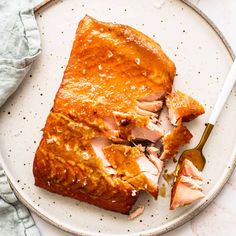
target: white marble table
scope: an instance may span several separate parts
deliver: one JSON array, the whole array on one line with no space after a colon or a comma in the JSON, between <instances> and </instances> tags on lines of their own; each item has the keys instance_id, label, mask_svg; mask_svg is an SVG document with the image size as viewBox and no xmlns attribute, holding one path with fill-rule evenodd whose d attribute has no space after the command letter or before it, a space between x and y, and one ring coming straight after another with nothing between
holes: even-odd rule
<instances>
[{"instance_id":1,"label":"white marble table","mask_svg":"<svg viewBox=\"0 0 236 236\"><path fill-rule=\"evenodd\" d=\"M224 236L222 235L232 236L236 236L236 170L217 198L199 215L189 222L175 230L169 233L165 234L165 236L177 236L175 235L184 236ZM226 37L235 52L236 52L236 0L191 0L191 2L195 4L213 20ZM50 225L35 215L34 213L33 216L43 236L70 236L71 234L66 233Z\"/></svg>"}]
</instances>

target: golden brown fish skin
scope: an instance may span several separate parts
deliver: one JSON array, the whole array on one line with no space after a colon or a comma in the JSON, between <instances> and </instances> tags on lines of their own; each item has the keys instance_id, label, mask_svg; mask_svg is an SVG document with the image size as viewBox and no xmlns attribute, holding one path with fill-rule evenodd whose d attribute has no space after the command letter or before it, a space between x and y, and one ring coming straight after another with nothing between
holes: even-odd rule
<instances>
[{"instance_id":1,"label":"golden brown fish skin","mask_svg":"<svg viewBox=\"0 0 236 236\"><path fill-rule=\"evenodd\" d=\"M82 138L83 133L80 129L86 129L86 126L81 126L62 115L56 113L51 113L47 121L44 131L44 136L36 153L33 170L35 178L35 184L40 187L45 188L50 191L58 193L65 196L69 196L81 200L86 201L110 210L117 210L122 213L128 213L137 198L138 192L133 197L132 191L136 189L128 183L112 176L108 175L104 168L100 159L95 154L91 147L91 144L86 142L89 138L96 135L96 133L92 132L86 137ZM79 144L77 140L81 141ZM108 205L105 204L106 201Z\"/></svg>"},{"instance_id":2,"label":"golden brown fish skin","mask_svg":"<svg viewBox=\"0 0 236 236\"><path fill-rule=\"evenodd\" d=\"M173 62L164 54L159 45L140 32L128 26L118 25L99 22L87 16L80 23L77 32L70 59L64 75L63 81L55 100L53 111L65 114L70 114L73 119L91 122L101 121L104 117L108 117L112 116L113 111L128 113L136 115L137 100L150 94L158 92L166 94L171 91L172 86L175 73L175 67Z\"/></svg>"},{"instance_id":3,"label":"golden brown fish skin","mask_svg":"<svg viewBox=\"0 0 236 236\"><path fill-rule=\"evenodd\" d=\"M193 137L189 130L183 125L181 120L178 120L177 125L178 126L174 127L171 133L167 134L163 137L163 146L164 150L160 158L162 160L168 159L174 157L176 157L175 156L179 150L180 147L188 143L191 139Z\"/></svg>"},{"instance_id":4,"label":"golden brown fish skin","mask_svg":"<svg viewBox=\"0 0 236 236\"><path fill-rule=\"evenodd\" d=\"M188 95L178 91L170 93L166 97L166 104L168 108L169 112L169 116L172 123L175 125L178 120L182 119L183 123L185 121L190 121L194 119L205 112L204 107L196 100Z\"/></svg>"},{"instance_id":5,"label":"golden brown fish skin","mask_svg":"<svg viewBox=\"0 0 236 236\"><path fill-rule=\"evenodd\" d=\"M124 213L128 213L132 206L138 198L139 190L145 189L156 197L158 190L158 186L152 186L147 176L142 173L137 167L131 178L122 178L118 175L109 173L103 165L102 160L97 156L92 147L91 140L97 137L106 137L112 140L129 139L132 125L134 124L138 127L144 127L148 124L149 118L145 116L140 116L136 113L137 101L146 100L159 95L164 99L164 95L171 92L172 85L175 73L175 65L164 53L158 44L140 32L128 26L99 22L87 16L80 23L76 35L69 61L60 87L54 101L54 105L43 130L43 137L35 155L33 170L36 185L53 192L87 202L106 209ZM121 121L122 126L118 130L123 137L114 137L114 133L106 122L106 118L114 118L114 111L128 114L130 121L130 125L124 126L125 122ZM131 153L130 158L135 162L133 158L137 155L135 147L130 147ZM123 146L116 145L117 150Z\"/></svg>"}]
</instances>

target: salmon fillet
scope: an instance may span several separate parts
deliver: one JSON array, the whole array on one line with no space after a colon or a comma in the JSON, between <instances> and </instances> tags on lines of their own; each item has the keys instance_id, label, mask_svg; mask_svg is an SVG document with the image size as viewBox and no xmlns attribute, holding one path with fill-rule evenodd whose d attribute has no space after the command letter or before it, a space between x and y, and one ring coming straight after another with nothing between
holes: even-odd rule
<instances>
[{"instance_id":1,"label":"salmon fillet","mask_svg":"<svg viewBox=\"0 0 236 236\"><path fill-rule=\"evenodd\" d=\"M146 191L157 199L158 191L158 181L164 164L161 159L163 142L165 143L167 130L165 124L168 120L160 122L159 118L163 113L166 96L171 94L172 86L175 74L175 65L166 55L158 44L140 32L128 26L116 24L100 22L86 15L79 24L69 61L61 84L55 98L54 103L43 130L43 136L35 155L33 170L36 185L49 191L90 203L102 208L127 214L131 209L139 195L140 191ZM188 131L179 120L179 125L175 129L171 123L168 127L173 130L173 137L178 130L184 130L185 135ZM176 147L168 146L168 158L185 142L180 141ZM164 144L164 153L167 151Z\"/></svg>"}]
</instances>

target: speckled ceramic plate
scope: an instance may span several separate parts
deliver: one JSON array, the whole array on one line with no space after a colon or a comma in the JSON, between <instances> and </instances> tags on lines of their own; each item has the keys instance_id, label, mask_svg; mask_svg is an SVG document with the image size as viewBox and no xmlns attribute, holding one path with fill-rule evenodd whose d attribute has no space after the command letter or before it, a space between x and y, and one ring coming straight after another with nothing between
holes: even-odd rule
<instances>
[{"instance_id":1,"label":"speckled ceramic plate","mask_svg":"<svg viewBox=\"0 0 236 236\"><path fill-rule=\"evenodd\" d=\"M174 228L187 221L202 210L218 193L231 174L235 164L235 152L236 128L235 124L236 112L236 89L232 92L204 151L207 161L204 171L205 180L204 187L205 198L193 205L173 211L169 210L170 189L167 185L167 194L165 198L159 197L158 201L153 200L149 195L143 194L138 201L137 205L142 204L146 206L144 214L132 221L127 221L127 216L103 210L91 205L50 193L34 186L34 180L32 172L32 166L34 155L42 134L41 130L52 105L55 94L60 84L70 52L76 28L79 21L87 14L104 21L117 22L130 25L140 30L161 44L164 50L176 63L177 71L174 88L186 92L199 100L205 107L207 113L188 125L194 136L190 146L195 145L200 136L221 88L225 77L232 63L232 53L222 37L206 18L187 4L176 0L159 1L155 0L121 0L117 1L113 0L68 0L66 1L58 1L37 13L37 18L41 33L43 51L39 59L35 62L31 71L18 90L0 110L0 147L2 155L2 160L7 174L18 197L32 210L44 219L65 230L80 235L96 235L100 233L104 235L156 235ZM171 160L167 167L169 173L174 168Z\"/></svg>"}]
</instances>

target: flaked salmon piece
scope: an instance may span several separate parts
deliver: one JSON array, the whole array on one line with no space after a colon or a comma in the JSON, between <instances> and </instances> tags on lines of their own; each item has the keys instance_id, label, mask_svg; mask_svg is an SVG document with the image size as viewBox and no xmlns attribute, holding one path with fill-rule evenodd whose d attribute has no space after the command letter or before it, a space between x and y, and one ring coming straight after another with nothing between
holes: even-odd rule
<instances>
[{"instance_id":1,"label":"flaked salmon piece","mask_svg":"<svg viewBox=\"0 0 236 236\"><path fill-rule=\"evenodd\" d=\"M153 166L154 164L155 168L152 172L151 169L149 166L151 164L146 165L143 163L139 161L139 164L141 169L143 173L157 189L159 189L159 185L158 184L161 173L163 169L164 163L164 162L159 159L158 156L159 151L157 148L150 146L151 147L147 147L146 150L148 154L149 155L145 156ZM146 168L143 167L146 166Z\"/></svg>"},{"instance_id":2,"label":"flaked salmon piece","mask_svg":"<svg viewBox=\"0 0 236 236\"><path fill-rule=\"evenodd\" d=\"M162 130L158 125L151 122L150 121L146 127L140 127L142 128L137 127L132 129L131 136L132 134L132 139L144 140L148 140L152 142L155 142L159 140L163 135L164 134Z\"/></svg>"},{"instance_id":3,"label":"flaked salmon piece","mask_svg":"<svg viewBox=\"0 0 236 236\"><path fill-rule=\"evenodd\" d=\"M160 159L163 160L168 159L174 157L177 153L180 147L188 143L192 137L192 135L188 129L182 124L181 120L180 119L177 123L177 124L176 128L175 126L171 133L167 134L163 137L163 152L161 155Z\"/></svg>"},{"instance_id":4,"label":"flaked salmon piece","mask_svg":"<svg viewBox=\"0 0 236 236\"><path fill-rule=\"evenodd\" d=\"M115 119L113 115L112 117L105 117L104 120L106 128L103 127L102 132L103 130L104 135L112 141L116 143L125 143L126 141L122 135L118 127Z\"/></svg>"},{"instance_id":5,"label":"flaked salmon piece","mask_svg":"<svg viewBox=\"0 0 236 236\"><path fill-rule=\"evenodd\" d=\"M136 115L131 114L127 113L117 112L113 112L113 115L115 119L119 132L119 137L124 139L131 140L135 139L142 140L148 140L152 142L156 142L158 140L163 136L163 132L159 126L151 121L148 116Z\"/></svg>"},{"instance_id":6,"label":"flaked salmon piece","mask_svg":"<svg viewBox=\"0 0 236 236\"><path fill-rule=\"evenodd\" d=\"M179 170L177 179L172 189L171 200L170 205L170 209L174 209L178 207L190 204L197 200L198 200L204 197L204 195L202 192L202 182L203 180L201 172L196 168L190 160L185 159L181 165L180 170Z\"/></svg>"},{"instance_id":7,"label":"flaked salmon piece","mask_svg":"<svg viewBox=\"0 0 236 236\"><path fill-rule=\"evenodd\" d=\"M140 109L148 111L153 113L157 112L161 110L163 106L163 101L158 101L159 100L155 101L151 101L149 102L145 101L139 102L137 104Z\"/></svg>"},{"instance_id":8,"label":"flaked salmon piece","mask_svg":"<svg viewBox=\"0 0 236 236\"><path fill-rule=\"evenodd\" d=\"M106 158L104 154L103 149L106 146L112 145L110 144L112 143L108 138L104 137L98 137L91 139L91 144L93 149L96 154L97 157L100 158L104 166L107 167L111 166L111 165Z\"/></svg>"},{"instance_id":9,"label":"flaked salmon piece","mask_svg":"<svg viewBox=\"0 0 236 236\"><path fill-rule=\"evenodd\" d=\"M159 132L154 130L153 126L150 121L148 116L145 116L127 113L120 112L114 111L113 114L116 124L118 128L118 134L119 138L130 141L135 138L136 133L139 134L140 138L144 139L146 138L142 136L146 134L146 133L151 134L153 135L151 136L158 135L159 137ZM140 128L141 130L139 133L137 132L135 131L139 131Z\"/></svg>"},{"instance_id":10,"label":"flaked salmon piece","mask_svg":"<svg viewBox=\"0 0 236 236\"><path fill-rule=\"evenodd\" d=\"M158 174L159 170L157 168L148 158L145 154L141 154L137 159L136 161L139 166L141 172L149 172L149 173L154 175Z\"/></svg>"},{"instance_id":11,"label":"flaked salmon piece","mask_svg":"<svg viewBox=\"0 0 236 236\"><path fill-rule=\"evenodd\" d=\"M136 107L136 113L139 115L151 117L154 116L155 118L156 114L155 113L144 109L139 108L141 107Z\"/></svg>"},{"instance_id":12,"label":"flaked salmon piece","mask_svg":"<svg viewBox=\"0 0 236 236\"><path fill-rule=\"evenodd\" d=\"M134 220L132 219L136 218L141 215L144 211L145 207L142 205L143 206L139 206L138 208L131 212L129 216L128 215L128 220Z\"/></svg>"},{"instance_id":13,"label":"flaked salmon piece","mask_svg":"<svg viewBox=\"0 0 236 236\"><path fill-rule=\"evenodd\" d=\"M202 188L197 182L196 184L196 180L192 179L191 177L187 177L182 175L177 180L172 190L172 193L170 207L171 210L175 209L178 207L188 205L204 197L205 196L202 192Z\"/></svg>"},{"instance_id":14,"label":"flaked salmon piece","mask_svg":"<svg viewBox=\"0 0 236 236\"><path fill-rule=\"evenodd\" d=\"M160 150L155 147L149 146L151 147L147 147L146 150L147 151L149 160L155 165L159 172L160 174L162 170L164 165L164 162L159 159L160 154Z\"/></svg>"},{"instance_id":15,"label":"flaked salmon piece","mask_svg":"<svg viewBox=\"0 0 236 236\"><path fill-rule=\"evenodd\" d=\"M147 157L143 154L137 160L137 162L139 166L141 171L152 184L154 186L157 188L158 188L158 184L159 178L163 167L163 163L160 159L159 161L154 159L154 157L151 158ZM156 159L158 159L157 157Z\"/></svg>"},{"instance_id":16,"label":"flaked salmon piece","mask_svg":"<svg viewBox=\"0 0 236 236\"><path fill-rule=\"evenodd\" d=\"M186 176L190 176L194 179L202 181L203 179L202 174L194 165L190 160L186 159L183 162L182 167L181 165L181 170L180 170L183 175Z\"/></svg>"},{"instance_id":17,"label":"flaked salmon piece","mask_svg":"<svg viewBox=\"0 0 236 236\"><path fill-rule=\"evenodd\" d=\"M168 108L169 114L169 116L171 123L175 125L179 119L182 119L182 121L189 121L204 113L205 112L203 106L196 100L188 95L185 94L179 91L178 91L170 93L166 97L166 104Z\"/></svg>"},{"instance_id":18,"label":"flaked salmon piece","mask_svg":"<svg viewBox=\"0 0 236 236\"><path fill-rule=\"evenodd\" d=\"M166 106L164 106L160 114L159 119L160 120L158 120L161 127L165 134L171 133L174 127L172 123L170 121L168 115L168 110Z\"/></svg>"},{"instance_id":19,"label":"flaked salmon piece","mask_svg":"<svg viewBox=\"0 0 236 236\"><path fill-rule=\"evenodd\" d=\"M117 124L113 116L111 117L104 117L104 120L107 125L108 126L110 130L117 131L118 129Z\"/></svg>"},{"instance_id":20,"label":"flaked salmon piece","mask_svg":"<svg viewBox=\"0 0 236 236\"><path fill-rule=\"evenodd\" d=\"M146 150L150 156L151 155L157 157L160 155L160 149L156 148L158 147L153 146L149 146L145 148L147 149Z\"/></svg>"},{"instance_id":21,"label":"flaked salmon piece","mask_svg":"<svg viewBox=\"0 0 236 236\"><path fill-rule=\"evenodd\" d=\"M192 188L192 189L203 190L201 184L202 186L202 181L194 179L194 178L191 177L193 176L186 176L182 174L182 176L180 173L181 182L186 183L186 186Z\"/></svg>"}]
</instances>

